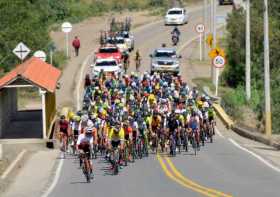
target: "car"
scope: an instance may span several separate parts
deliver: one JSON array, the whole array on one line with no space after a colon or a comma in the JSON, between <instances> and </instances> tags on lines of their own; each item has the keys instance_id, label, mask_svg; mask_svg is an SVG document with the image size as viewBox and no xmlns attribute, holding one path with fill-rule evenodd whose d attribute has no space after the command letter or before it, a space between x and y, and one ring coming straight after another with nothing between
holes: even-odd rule
<instances>
[{"instance_id":1,"label":"car","mask_svg":"<svg viewBox=\"0 0 280 197\"><path fill-rule=\"evenodd\" d=\"M188 23L188 15L185 9L183 8L171 8L173 9L169 9L166 14L165 19L165 25L182 25Z\"/></svg>"},{"instance_id":2,"label":"car","mask_svg":"<svg viewBox=\"0 0 280 197\"><path fill-rule=\"evenodd\" d=\"M95 75L98 74L102 71L106 73L113 73L117 74L121 72L122 72L122 65L119 63L118 63L116 59L112 58L106 58L104 59L96 59L92 65L91 64L92 69L92 73Z\"/></svg>"},{"instance_id":3,"label":"car","mask_svg":"<svg viewBox=\"0 0 280 197\"><path fill-rule=\"evenodd\" d=\"M154 50L153 54L150 54L151 60L151 66L150 64L152 74L155 72L171 72L177 75L178 73L179 75L180 68L180 64L179 59L182 57L179 55L177 55L176 50L173 48L159 48Z\"/></svg>"},{"instance_id":4,"label":"car","mask_svg":"<svg viewBox=\"0 0 280 197\"><path fill-rule=\"evenodd\" d=\"M102 59L111 58L116 59L120 64L122 61L122 54L117 46L113 45L104 45L106 46L102 46L97 50L99 51L95 52L95 59Z\"/></svg>"},{"instance_id":5,"label":"car","mask_svg":"<svg viewBox=\"0 0 280 197\"><path fill-rule=\"evenodd\" d=\"M119 49L121 53L126 52L124 51L128 51L128 47L125 41L125 38L121 36L116 36L118 37L108 37L107 40L107 44L111 44L116 45Z\"/></svg>"},{"instance_id":6,"label":"car","mask_svg":"<svg viewBox=\"0 0 280 197\"><path fill-rule=\"evenodd\" d=\"M219 0L219 5L233 5L234 1L233 3L233 0Z\"/></svg>"},{"instance_id":7,"label":"car","mask_svg":"<svg viewBox=\"0 0 280 197\"><path fill-rule=\"evenodd\" d=\"M131 33L127 31L122 31L124 32L121 32L122 37L125 39L125 42L127 46L129 51L133 51L134 49L134 37Z\"/></svg>"}]
</instances>

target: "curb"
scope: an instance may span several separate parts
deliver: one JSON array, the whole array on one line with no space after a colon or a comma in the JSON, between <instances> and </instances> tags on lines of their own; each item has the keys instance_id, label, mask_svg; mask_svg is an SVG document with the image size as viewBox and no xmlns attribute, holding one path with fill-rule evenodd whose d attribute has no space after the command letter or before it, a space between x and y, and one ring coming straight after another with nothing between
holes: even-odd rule
<instances>
[{"instance_id":1,"label":"curb","mask_svg":"<svg viewBox=\"0 0 280 197\"><path fill-rule=\"evenodd\" d=\"M230 129L239 135L246 138L256 141L260 142L269 146L271 146L278 150L280 150L280 143L275 141L271 138L264 135L260 133L254 133L246 129L236 125L232 119L231 121L231 119L221 106L218 104L214 103L213 106L217 114L222 121L226 126L227 129Z\"/></svg>"},{"instance_id":2,"label":"curb","mask_svg":"<svg viewBox=\"0 0 280 197\"><path fill-rule=\"evenodd\" d=\"M227 129L232 129L234 125L234 123L226 113L222 107L218 104L214 103L213 106L216 112L220 118L226 126Z\"/></svg>"},{"instance_id":3,"label":"curb","mask_svg":"<svg viewBox=\"0 0 280 197\"><path fill-rule=\"evenodd\" d=\"M271 140L271 138L259 133L253 133L245 129L235 125L233 125L232 130L241 136L245 137L252 140L257 141L262 143L273 147L277 149L278 150L280 150L280 143L275 142L272 138Z\"/></svg>"}]
</instances>

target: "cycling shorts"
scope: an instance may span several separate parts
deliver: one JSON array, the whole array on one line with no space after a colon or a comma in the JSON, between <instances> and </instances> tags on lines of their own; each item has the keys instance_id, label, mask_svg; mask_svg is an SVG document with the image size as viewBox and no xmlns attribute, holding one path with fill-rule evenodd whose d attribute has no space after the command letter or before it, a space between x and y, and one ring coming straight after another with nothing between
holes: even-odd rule
<instances>
[{"instance_id":1,"label":"cycling shorts","mask_svg":"<svg viewBox=\"0 0 280 197\"><path fill-rule=\"evenodd\" d=\"M113 148L116 148L120 145L121 141L119 140L117 141L111 141L111 144Z\"/></svg>"}]
</instances>

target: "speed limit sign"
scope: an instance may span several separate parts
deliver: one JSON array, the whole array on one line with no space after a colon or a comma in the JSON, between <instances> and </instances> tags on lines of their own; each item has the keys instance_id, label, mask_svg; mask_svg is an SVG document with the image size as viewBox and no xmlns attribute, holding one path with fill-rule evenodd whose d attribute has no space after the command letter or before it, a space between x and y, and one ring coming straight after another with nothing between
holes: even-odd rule
<instances>
[{"instance_id":1,"label":"speed limit sign","mask_svg":"<svg viewBox=\"0 0 280 197\"><path fill-rule=\"evenodd\" d=\"M205 27L204 24L197 24L195 28L197 32L201 34L202 33L205 31Z\"/></svg>"},{"instance_id":2,"label":"speed limit sign","mask_svg":"<svg viewBox=\"0 0 280 197\"><path fill-rule=\"evenodd\" d=\"M224 57L220 56L216 56L213 60L213 65L217 68L223 68L226 62Z\"/></svg>"}]
</instances>

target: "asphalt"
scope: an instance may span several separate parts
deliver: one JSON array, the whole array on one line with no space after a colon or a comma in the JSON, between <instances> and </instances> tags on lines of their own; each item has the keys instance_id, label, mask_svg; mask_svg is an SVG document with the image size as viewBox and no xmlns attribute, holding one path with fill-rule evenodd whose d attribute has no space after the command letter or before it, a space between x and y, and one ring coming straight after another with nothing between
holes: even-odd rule
<instances>
[{"instance_id":1,"label":"asphalt","mask_svg":"<svg viewBox=\"0 0 280 197\"><path fill-rule=\"evenodd\" d=\"M95 177L92 183L87 184L81 170L78 166L78 160L74 157L68 156L63 164L59 179L54 189L49 196L54 197L66 196L68 197L85 196L96 196L100 197L104 196L159 196L163 197L168 196L189 196L193 197L200 196L242 196L246 197L251 196L261 197L265 196L274 197L279 197L279 192L280 174L275 171L251 155L233 145L228 138L233 136L220 124L218 124L219 130L224 137L217 134L214 139L214 143L207 143L198 153L198 155L194 156L191 148L189 153L184 152L170 159L167 155L158 156L151 154L148 158L144 158L122 169L119 175L115 176L111 175L109 168L109 164L101 158L94 160L94 171ZM149 60L148 55L152 52L154 48L158 47L164 42L170 45L171 31L173 27L165 27L161 22L140 30L140 31L135 33L136 41L136 46L144 58L143 65L140 70L142 72L149 69ZM191 14L189 25L179 27L182 33L180 44L185 43L197 35L194 29L194 25L202 21L202 12L198 11ZM218 13L223 13L227 12L229 7L218 7ZM175 169L171 167L169 161L174 164ZM181 69L185 72L189 71Z\"/></svg>"}]
</instances>

